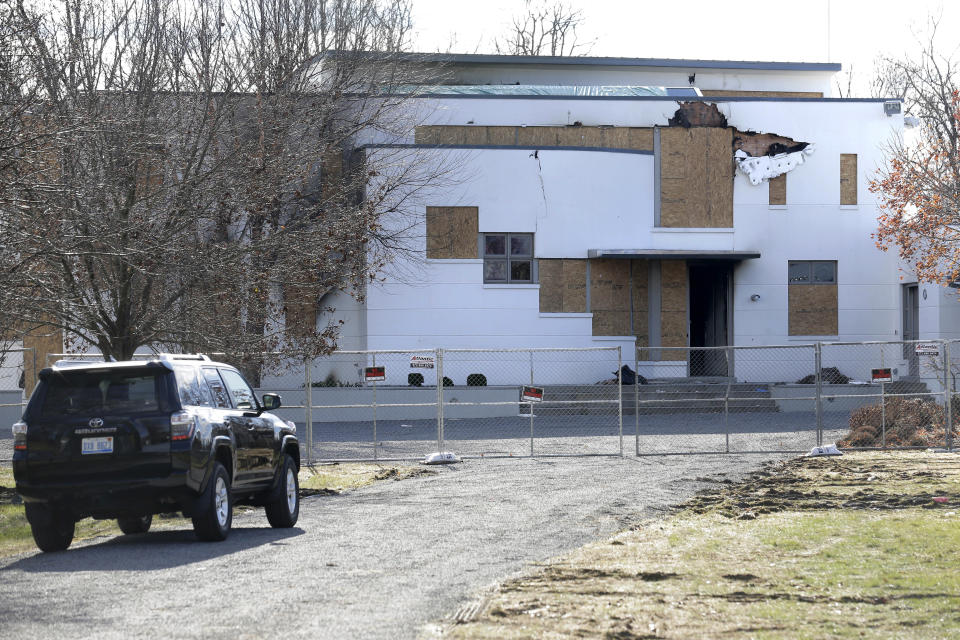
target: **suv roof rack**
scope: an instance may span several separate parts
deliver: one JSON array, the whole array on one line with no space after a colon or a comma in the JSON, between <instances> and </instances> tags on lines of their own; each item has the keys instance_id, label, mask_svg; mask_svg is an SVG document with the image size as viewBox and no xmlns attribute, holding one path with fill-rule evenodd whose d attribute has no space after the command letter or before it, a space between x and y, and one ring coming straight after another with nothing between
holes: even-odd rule
<instances>
[{"instance_id":1,"label":"suv roof rack","mask_svg":"<svg viewBox=\"0 0 960 640\"><path fill-rule=\"evenodd\" d=\"M178 360L201 361L212 361L206 354L188 354L166 353L155 354L155 358L163 360Z\"/></svg>"}]
</instances>

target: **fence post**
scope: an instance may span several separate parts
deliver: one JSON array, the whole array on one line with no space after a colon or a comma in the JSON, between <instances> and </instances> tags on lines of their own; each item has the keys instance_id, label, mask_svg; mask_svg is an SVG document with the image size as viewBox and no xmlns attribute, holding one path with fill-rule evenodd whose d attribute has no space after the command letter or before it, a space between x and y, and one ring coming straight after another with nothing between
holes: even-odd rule
<instances>
[{"instance_id":1,"label":"fence post","mask_svg":"<svg viewBox=\"0 0 960 640\"><path fill-rule=\"evenodd\" d=\"M313 461L313 433L312 410L312 363L310 359L304 360L304 377L305 399L305 421L307 444L307 464L311 465Z\"/></svg>"},{"instance_id":2,"label":"fence post","mask_svg":"<svg viewBox=\"0 0 960 640\"><path fill-rule=\"evenodd\" d=\"M534 457L534 404L528 402L530 417L530 458ZM534 370L534 351L529 351L530 369L530 385L533 386L535 377Z\"/></svg>"},{"instance_id":3,"label":"fence post","mask_svg":"<svg viewBox=\"0 0 960 640\"><path fill-rule=\"evenodd\" d=\"M436 367L437 403L437 430L438 452L443 452L444 435L443 432L443 398L444 394L443 377L443 349L439 348L435 351Z\"/></svg>"},{"instance_id":4,"label":"fence post","mask_svg":"<svg viewBox=\"0 0 960 640\"><path fill-rule=\"evenodd\" d=\"M618 419L619 441L619 452L621 457L623 457L623 413L622 372L622 346L617 346L618 360L617 370L618 390ZM637 386L636 374L634 377L634 385Z\"/></svg>"},{"instance_id":5,"label":"fence post","mask_svg":"<svg viewBox=\"0 0 960 640\"><path fill-rule=\"evenodd\" d=\"M952 392L949 377L951 372L950 367L949 342L945 340L942 342L943 352L944 381L945 411L945 423L946 427L945 442L947 450L952 449Z\"/></svg>"},{"instance_id":6,"label":"fence post","mask_svg":"<svg viewBox=\"0 0 960 640\"><path fill-rule=\"evenodd\" d=\"M728 380L724 400L724 417L725 439L725 452L730 454L730 441L729 418L729 400L733 373L731 369L732 357L731 359L732 347L728 345L725 350L725 355L727 362L727 376Z\"/></svg>"},{"instance_id":7,"label":"fence post","mask_svg":"<svg viewBox=\"0 0 960 640\"><path fill-rule=\"evenodd\" d=\"M376 392L377 384L375 380L372 383L373 423L373 445L374 461L378 460L377 424L377 396ZM376 367L376 353L372 353L372 359L371 366Z\"/></svg>"},{"instance_id":8,"label":"fence post","mask_svg":"<svg viewBox=\"0 0 960 640\"><path fill-rule=\"evenodd\" d=\"M816 446L822 446L822 378L821 374L822 364L822 343L818 340L815 344L815 392L816 398L815 402L816 422Z\"/></svg>"},{"instance_id":9,"label":"fence post","mask_svg":"<svg viewBox=\"0 0 960 640\"><path fill-rule=\"evenodd\" d=\"M635 426L635 455L640 456L639 445L639 430L640 422L639 413L640 403L639 362L639 348L635 345L634 351L635 361L635 373L634 398Z\"/></svg>"}]
</instances>

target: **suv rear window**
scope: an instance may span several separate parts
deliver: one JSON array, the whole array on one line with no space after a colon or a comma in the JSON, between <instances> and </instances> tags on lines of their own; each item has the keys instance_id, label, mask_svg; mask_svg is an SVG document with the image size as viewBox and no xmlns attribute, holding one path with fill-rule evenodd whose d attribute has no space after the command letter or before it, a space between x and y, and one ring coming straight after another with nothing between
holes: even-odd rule
<instances>
[{"instance_id":1,"label":"suv rear window","mask_svg":"<svg viewBox=\"0 0 960 640\"><path fill-rule=\"evenodd\" d=\"M84 372L67 372L45 378L46 391L41 408L41 415L99 414L103 415L145 413L167 410L163 386L163 372L123 371L90 371Z\"/></svg>"}]
</instances>

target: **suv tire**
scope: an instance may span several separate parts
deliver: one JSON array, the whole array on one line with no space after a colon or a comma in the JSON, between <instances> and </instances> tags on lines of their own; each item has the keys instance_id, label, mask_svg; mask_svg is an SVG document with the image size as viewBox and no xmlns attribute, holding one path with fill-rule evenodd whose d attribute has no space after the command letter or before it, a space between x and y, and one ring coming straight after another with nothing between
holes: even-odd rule
<instances>
[{"instance_id":1,"label":"suv tire","mask_svg":"<svg viewBox=\"0 0 960 640\"><path fill-rule=\"evenodd\" d=\"M144 533L148 532L152 523L152 515L137 517L120 517L117 521L119 527L123 533L127 535Z\"/></svg>"},{"instance_id":2,"label":"suv tire","mask_svg":"<svg viewBox=\"0 0 960 640\"><path fill-rule=\"evenodd\" d=\"M68 548L72 542L75 531L75 520L66 512L48 505L39 503L27 503L24 508L36 544L44 552L51 552L62 551Z\"/></svg>"},{"instance_id":3,"label":"suv tire","mask_svg":"<svg viewBox=\"0 0 960 640\"><path fill-rule=\"evenodd\" d=\"M275 528L289 528L294 526L298 519L300 503L299 498L299 486L296 466L290 454L284 454L277 485L271 493L269 501L265 506L266 515L271 526Z\"/></svg>"},{"instance_id":4,"label":"suv tire","mask_svg":"<svg viewBox=\"0 0 960 640\"><path fill-rule=\"evenodd\" d=\"M211 475L206 488L198 497L192 518L193 525L196 536L203 541L221 541L227 539L232 523L232 500L230 488L230 480L226 470L220 462L215 462L211 470Z\"/></svg>"}]
</instances>

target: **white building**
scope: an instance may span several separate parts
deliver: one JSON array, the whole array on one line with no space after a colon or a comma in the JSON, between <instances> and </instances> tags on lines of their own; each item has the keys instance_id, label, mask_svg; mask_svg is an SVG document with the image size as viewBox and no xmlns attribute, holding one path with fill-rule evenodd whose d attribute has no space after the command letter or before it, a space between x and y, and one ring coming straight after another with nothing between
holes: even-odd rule
<instances>
[{"instance_id":1,"label":"white building","mask_svg":"<svg viewBox=\"0 0 960 640\"><path fill-rule=\"evenodd\" d=\"M421 116L404 140L365 139L372 154L383 148L417 148L442 165L456 166L462 181L426 195L415 247L419 259L389 268L384 281L369 286L364 304L345 309L344 348L368 349L620 346L628 363L639 348L641 373L647 376L726 375L726 365L697 347L957 337L958 307L953 290L916 284L899 267L895 253L878 251L872 238L879 211L868 181L884 160L884 144L904 128L899 101L830 98L832 80L839 64L456 55L441 57L448 63L449 85L426 87L414 101ZM795 369L800 375L813 371L806 361ZM890 362L908 375L910 362Z\"/></svg>"}]
</instances>

